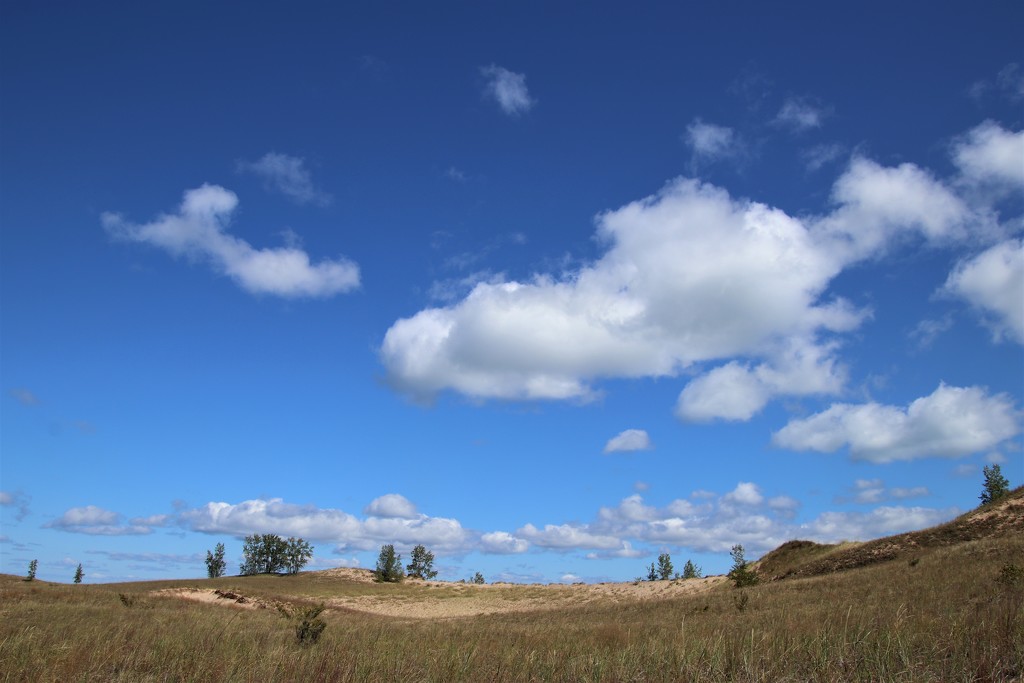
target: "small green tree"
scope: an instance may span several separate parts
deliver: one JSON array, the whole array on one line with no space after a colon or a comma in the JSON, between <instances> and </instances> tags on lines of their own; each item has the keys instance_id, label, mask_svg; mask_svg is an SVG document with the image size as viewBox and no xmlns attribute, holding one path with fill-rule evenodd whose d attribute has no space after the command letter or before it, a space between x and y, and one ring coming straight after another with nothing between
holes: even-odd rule
<instances>
[{"instance_id":1,"label":"small green tree","mask_svg":"<svg viewBox=\"0 0 1024 683\"><path fill-rule=\"evenodd\" d=\"M213 552L208 550L205 562L208 573L208 578L218 578L223 576L226 570L225 553L225 548L223 543L218 543Z\"/></svg>"},{"instance_id":2,"label":"small green tree","mask_svg":"<svg viewBox=\"0 0 1024 683\"><path fill-rule=\"evenodd\" d=\"M296 574L307 564L313 553L313 548L308 542L301 538L289 537L286 543L286 547L284 553L284 564L285 568L289 574Z\"/></svg>"},{"instance_id":3,"label":"small green tree","mask_svg":"<svg viewBox=\"0 0 1024 683\"><path fill-rule=\"evenodd\" d=\"M684 567L682 578L685 579L702 578L702 569L698 566L688 559Z\"/></svg>"},{"instance_id":4,"label":"small green tree","mask_svg":"<svg viewBox=\"0 0 1024 683\"><path fill-rule=\"evenodd\" d=\"M32 581L36 578L37 565L38 563L36 559L33 559L29 564L27 576L25 580L28 581Z\"/></svg>"},{"instance_id":5,"label":"small green tree","mask_svg":"<svg viewBox=\"0 0 1024 683\"><path fill-rule=\"evenodd\" d=\"M658 558L658 565L657 572L659 580L668 580L672 578L673 571L673 567L669 553L661 553Z\"/></svg>"},{"instance_id":6,"label":"small green tree","mask_svg":"<svg viewBox=\"0 0 1024 683\"><path fill-rule=\"evenodd\" d=\"M758 584L759 576L750 567L744 556L744 549L741 544L737 544L732 547L730 554L733 560L733 566L728 576L734 583L735 587L741 588Z\"/></svg>"},{"instance_id":7,"label":"small green tree","mask_svg":"<svg viewBox=\"0 0 1024 683\"><path fill-rule=\"evenodd\" d=\"M411 556L411 561L406 568L409 577L414 577L427 580L433 578L437 575L437 571L433 570L434 555L430 552L422 545L418 545L414 547Z\"/></svg>"},{"instance_id":8,"label":"small green tree","mask_svg":"<svg viewBox=\"0 0 1024 683\"><path fill-rule=\"evenodd\" d=\"M76 569L74 576L74 584L79 584L83 581L84 575L83 568L81 563L79 563Z\"/></svg>"},{"instance_id":9,"label":"small green tree","mask_svg":"<svg viewBox=\"0 0 1024 683\"><path fill-rule=\"evenodd\" d=\"M404 576L401 560L401 555L395 553L394 545L390 544L382 545L374 573L375 580L379 582L400 582Z\"/></svg>"},{"instance_id":10,"label":"small green tree","mask_svg":"<svg viewBox=\"0 0 1024 683\"><path fill-rule=\"evenodd\" d=\"M481 572L477 571L471 580L471 583L476 584L485 584L485 579Z\"/></svg>"},{"instance_id":11,"label":"small green tree","mask_svg":"<svg viewBox=\"0 0 1024 683\"><path fill-rule=\"evenodd\" d=\"M985 478L983 491L979 497L982 505L993 503L1009 493L1009 481L1001 474L1001 469L999 464L995 464L983 467L984 478Z\"/></svg>"},{"instance_id":12,"label":"small green tree","mask_svg":"<svg viewBox=\"0 0 1024 683\"><path fill-rule=\"evenodd\" d=\"M647 581L657 581L659 576L658 571L656 565L652 562L648 568L647 577Z\"/></svg>"},{"instance_id":13,"label":"small green tree","mask_svg":"<svg viewBox=\"0 0 1024 683\"><path fill-rule=\"evenodd\" d=\"M289 560L289 543L306 543L300 539L290 539L286 541L276 534L266 534L260 535L254 534L245 538L243 549L243 562L240 567L240 574L245 575L250 575L291 571L292 565ZM304 560L299 566L305 565Z\"/></svg>"}]
</instances>

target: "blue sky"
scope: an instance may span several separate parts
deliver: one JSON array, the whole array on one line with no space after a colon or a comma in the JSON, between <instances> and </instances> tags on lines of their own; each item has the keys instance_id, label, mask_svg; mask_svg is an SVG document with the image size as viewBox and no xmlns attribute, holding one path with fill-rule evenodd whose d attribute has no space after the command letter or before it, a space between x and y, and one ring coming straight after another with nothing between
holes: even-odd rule
<instances>
[{"instance_id":1,"label":"blue sky","mask_svg":"<svg viewBox=\"0 0 1024 683\"><path fill-rule=\"evenodd\" d=\"M662 552L724 573L734 542L755 557L789 539L864 539L936 524L976 505L985 464L998 463L1015 486L1024 479L1021 432L1024 391L1024 66L1019 3L789 3L783 11L761 4L485 3L366 4L5 4L0 13L0 571L21 575L36 557L41 579L68 581L80 562L89 581L203 576L205 551L223 541L233 569L249 532L303 536L316 547L312 567L373 566L380 544L433 549L441 577L543 582L631 580Z\"/></svg>"}]
</instances>

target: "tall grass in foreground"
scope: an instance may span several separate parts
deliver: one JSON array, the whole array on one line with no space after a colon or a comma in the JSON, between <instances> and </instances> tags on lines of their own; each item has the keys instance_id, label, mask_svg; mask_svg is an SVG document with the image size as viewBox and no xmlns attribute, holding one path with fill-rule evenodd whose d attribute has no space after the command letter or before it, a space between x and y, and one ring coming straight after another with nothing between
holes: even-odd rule
<instances>
[{"instance_id":1,"label":"tall grass in foreground","mask_svg":"<svg viewBox=\"0 0 1024 683\"><path fill-rule=\"evenodd\" d=\"M0 675L6 681L830 681L1010 681L1024 676L1024 627L1019 586L1008 588L995 580L1008 562L1024 567L1024 540L1002 538L968 544L927 554L914 565L899 561L824 577L765 584L746 589L746 607L737 610L736 589L722 588L696 595L621 604L595 603L566 609L502 614L441 621L389 619L330 608L320 616L328 623L317 644L302 646L297 640L294 625L273 610L244 610L147 595L150 584L67 586L11 580L0 583ZM282 580L264 578L182 582L176 585L247 586L300 608L318 601L325 588L300 576ZM366 591L368 586L338 583L334 592ZM135 596L130 608L118 593ZM444 600L444 588L431 590ZM400 591L425 589L401 586Z\"/></svg>"}]
</instances>

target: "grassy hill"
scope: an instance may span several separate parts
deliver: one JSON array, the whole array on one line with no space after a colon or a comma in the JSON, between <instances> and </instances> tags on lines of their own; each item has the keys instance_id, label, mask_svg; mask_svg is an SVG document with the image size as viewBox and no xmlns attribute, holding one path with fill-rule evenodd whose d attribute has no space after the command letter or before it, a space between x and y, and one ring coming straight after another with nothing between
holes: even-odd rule
<instances>
[{"instance_id":1,"label":"grassy hill","mask_svg":"<svg viewBox=\"0 0 1024 683\"><path fill-rule=\"evenodd\" d=\"M698 580L590 585L477 585L414 581L375 585L365 571L339 569L290 575L72 586L0 575L0 681L1015 681L1024 673L1024 581L1012 568L1024 568L1024 492L1018 488L1010 498L935 528L864 543L825 546L802 541L790 542L762 558L756 568L767 581L739 591L721 576ZM296 635L304 609L323 603L325 628L317 643L301 643Z\"/></svg>"},{"instance_id":2,"label":"grassy hill","mask_svg":"<svg viewBox=\"0 0 1024 683\"><path fill-rule=\"evenodd\" d=\"M847 543L836 545L819 544L809 541L790 541L761 558L755 566L761 577L773 580L821 575L894 560L917 561L937 549L980 540L1024 533L1024 487L1019 487L992 505L974 509L944 524L922 530L895 535L861 543Z\"/></svg>"}]
</instances>

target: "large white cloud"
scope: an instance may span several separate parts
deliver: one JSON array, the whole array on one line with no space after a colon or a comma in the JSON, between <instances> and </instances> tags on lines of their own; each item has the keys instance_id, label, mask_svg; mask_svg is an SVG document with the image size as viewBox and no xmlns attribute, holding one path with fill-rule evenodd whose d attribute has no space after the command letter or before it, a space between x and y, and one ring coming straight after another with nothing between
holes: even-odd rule
<instances>
[{"instance_id":1,"label":"large white cloud","mask_svg":"<svg viewBox=\"0 0 1024 683\"><path fill-rule=\"evenodd\" d=\"M549 399L590 397L594 379L672 375L693 362L779 351L782 355L790 337L811 339L816 332L847 330L857 325L862 317L842 301L819 301L820 295L842 264L818 247L804 224L766 205L731 199L723 190L682 178L667 185L659 194L598 216L598 235L609 247L603 258L561 279L540 275L526 282L487 282L477 284L465 299L448 307L430 308L394 324L386 333L380 353L394 387L424 398L449 388L474 397Z\"/></svg>"},{"instance_id":2,"label":"large white cloud","mask_svg":"<svg viewBox=\"0 0 1024 683\"><path fill-rule=\"evenodd\" d=\"M989 324L997 341L1005 337L1024 344L1024 240L1012 239L1000 243L973 257L960 262L947 279L942 291L962 298L987 315Z\"/></svg>"},{"instance_id":3,"label":"large white cloud","mask_svg":"<svg viewBox=\"0 0 1024 683\"><path fill-rule=\"evenodd\" d=\"M391 385L423 401L447 389L478 398L529 399L589 399L600 379L672 376L695 364L724 363L691 380L680 395L676 411L683 420L748 419L775 398L790 395L835 395L845 386L847 370L837 356L837 334L856 329L869 314L827 294L832 280L852 264L882 255L894 245L913 240L941 246L993 231L992 214L965 201L949 186L914 164L886 167L857 156L833 186L831 213L798 219L764 204L730 197L724 190L690 179L675 179L654 195L597 216L597 236L607 249L599 259L561 276L541 274L519 281L492 280L477 283L463 299L442 307L432 307L395 322L386 333L379 352Z\"/></svg>"},{"instance_id":4,"label":"large white cloud","mask_svg":"<svg viewBox=\"0 0 1024 683\"><path fill-rule=\"evenodd\" d=\"M256 249L243 239L227 234L226 229L238 204L237 195L217 185L205 184L199 188L186 191L177 214L160 216L152 222L140 225L125 221L121 215L107 212L102 214L103 227L115 238L145 243L165 249L175 256L184 256L209 263L215 270L231 278L245 290L259 294L271 294L287 297L325 297L352 290L359 286L359 267L345 257L312 264L307 252L292 246Z\"/></svg>"},{"instance_id":5,"label":"large white cloud","mask_svg":"<svg viewBox=\"0 0 1024 683\"><path fill-rule=\"evenodd\" d=\"M953 387L941 384L931 395L914 400L906 408L875 403L857 404L835 404L823 412L801 419L793 420L773 435L773 442L782 448L830 452L847 446L853 459L882 463L933 456L960 457L992 448L1019 433L1019 414L1006 394L991 396L981 387Z\"/></svg>"}]
</instances>

